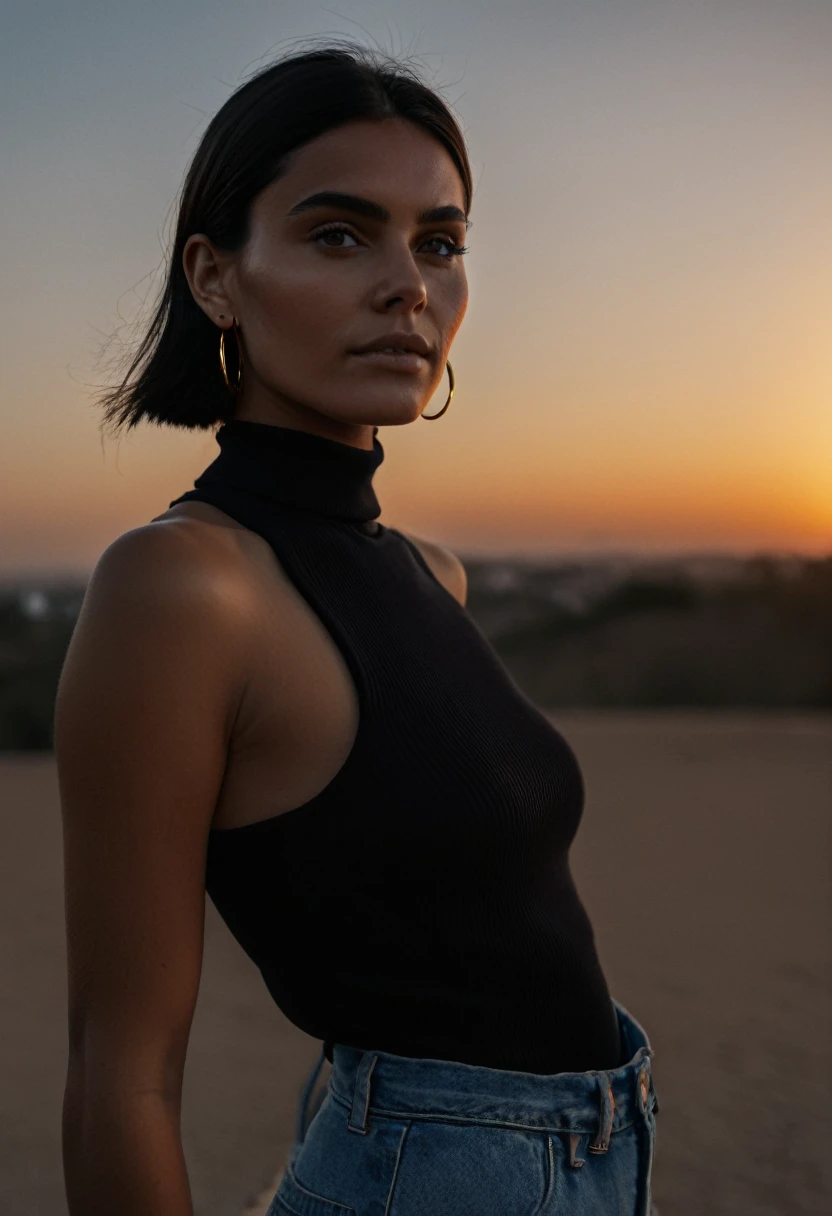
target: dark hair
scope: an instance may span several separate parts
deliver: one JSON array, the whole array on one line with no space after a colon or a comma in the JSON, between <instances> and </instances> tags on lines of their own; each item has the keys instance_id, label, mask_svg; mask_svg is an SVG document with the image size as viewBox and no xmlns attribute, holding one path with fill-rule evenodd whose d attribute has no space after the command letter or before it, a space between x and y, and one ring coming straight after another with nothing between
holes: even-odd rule
<instances>
[{"instance_id":1,"label":"dark hair","mask_svg":"<svg viewBox=\"0 0 832 1216\"><path fill-rule=\"evenodd\" d=\"M179 428L208 429L233 416L234 400L223 380L218 359L219 331L193 298L181 260L189 236L200 231L225 250L239 250L247 238L250 208L255 197L282 173L290 152L329 130L353 120L401 117L420 126L444 145L458 169L464 187L466 215L471 206L472 176L462 131L448 106L436 92L422 82L412 67L386 54L345 41L272 62L236 90L211 120L188 169L179 198L175 232L162 293L155 312L120 384L100 395L105 424L131 429L144 418Z\"/></svg>"}]
</instances>

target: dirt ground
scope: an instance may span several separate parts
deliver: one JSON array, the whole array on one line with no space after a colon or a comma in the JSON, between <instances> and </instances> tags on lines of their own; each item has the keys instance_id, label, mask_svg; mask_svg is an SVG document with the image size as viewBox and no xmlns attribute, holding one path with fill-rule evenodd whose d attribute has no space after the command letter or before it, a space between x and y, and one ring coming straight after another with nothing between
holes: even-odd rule
<instances>
[{"instance_id":1,"label":"dirt ground","mask_svg":"<svg viewBox=\"0 0 832 1216\"><path fill-rule=\"evenodd\" d=\"M584 769L588 802L572 858L578 885L595 924L598 946L614 995L647 1026L656 1052L655 1077L661 1104L654 1189L661 1216L809 1216L828 1210L832 1189L828 1144L832 1043L830 1018L832 777L832 716L807 713L557 711L551 717L573 746ZM66 1057L66 1000L60 820L55 767L52 756L0 755L0 961L4 998L0 1005L0 1210L7 1216L66 1214L60 1159L60 1112ZM183 1133L196 1216L237 1216L263 1210L292 1143L297 1091L321 1047L286 1021L209 903L204 971L186 1068Z\"/></svg>"}]
</instances>

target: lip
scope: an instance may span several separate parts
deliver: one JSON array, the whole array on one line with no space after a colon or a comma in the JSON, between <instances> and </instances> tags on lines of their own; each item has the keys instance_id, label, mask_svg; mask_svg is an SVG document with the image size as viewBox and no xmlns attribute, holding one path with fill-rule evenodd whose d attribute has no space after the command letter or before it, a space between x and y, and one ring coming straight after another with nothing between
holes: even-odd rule
<instances>
[{"instance_id":1,"label":"lip","mask_svg":"<svg viewBox=\"0 0 832 1216\"><path fill-rule=\"evenodd\" d=\"M355 349L350 353L357 354L367 354L379 351L386 347L396 347L408 352L427 358L431 355L431 347L425 338L419 334L400 331L395 331L382 336Z\"/></svg>"},{"instance_id":2,"label":"lip","mask_svg":"<svg viewBox=\"0 0 832 1216\"><path fill-rule=\"evenodd\" d=\"M362 352L352 352L353 357L359 358L370 364L396 371L417 372L427 365L427 360L423 356L412 351L407 351L400 353L394 353L377 350L370 350Z\"/></svg>"}]
</instances>

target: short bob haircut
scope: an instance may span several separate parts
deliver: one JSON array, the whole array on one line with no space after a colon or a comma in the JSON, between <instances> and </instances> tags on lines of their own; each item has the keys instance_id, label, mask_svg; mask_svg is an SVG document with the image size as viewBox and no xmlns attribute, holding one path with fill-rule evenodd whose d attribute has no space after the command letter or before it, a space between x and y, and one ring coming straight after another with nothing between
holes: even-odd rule
<instances>
[{"instance_id":1,"label":"short bob haircut","mask_svg":"<svg viewBox=\"0 0 832 1216\"><path fill-rule=\"evenodd\" d=\"M471 209L472 175L463 134L447 103L420 79L412 67L382 53L345 40L273 62L242 85L227 100L209 124L185 176L178 204L175 234L159 303L120 384L100 395L105 424L129 430L145 418L156 423L186 429L211 429L234 415L234 399L224 384L218 358L219 331L194 300L182 264L183 249L190 235L202 232L223 250L236 251L247 239L251 204L258 194L284 172L291 152L329 130L355 120L403 118L423 128L445 147L459 171L464 190L466 215Z\"/></svg>"}]
</instances>

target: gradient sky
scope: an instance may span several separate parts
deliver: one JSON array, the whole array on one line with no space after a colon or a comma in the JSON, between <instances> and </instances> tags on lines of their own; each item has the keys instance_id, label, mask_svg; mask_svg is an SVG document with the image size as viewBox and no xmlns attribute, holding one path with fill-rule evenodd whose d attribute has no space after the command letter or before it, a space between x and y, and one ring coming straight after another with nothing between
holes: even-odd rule
<instances>
[{"instance_id":1,"label":"gradient sky","mask_svg":"<svg viewBox=\"0 0 832 1216\"><path fill-rule=\"evenodd\" d=\"M219 451L213 437L147 426L116 443L101 436L94 388L108 380L102 345L158 284L167 225L185 168L210 117L250 72L306 35L332 32L414 55L457 112L469 142L476 183L467 263L472 301L451 353L458 387L448 414L434 424L380 429L386 457L374 480L386 521L465 552L832 552L832 5L829 0L516 0L442 0L324 5L260 0L75 0L34 0L7 15L0 58L0 96L5 129L0 158L2 321L0 372L0 573L90 570L110 540L165 510ZM436 412L447 393L444 383L426 412Z\"/></svg>"}]
</instances>

